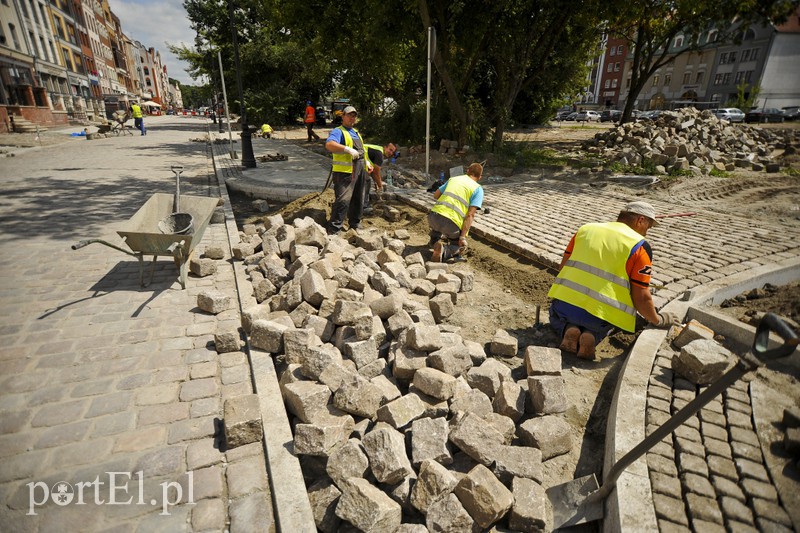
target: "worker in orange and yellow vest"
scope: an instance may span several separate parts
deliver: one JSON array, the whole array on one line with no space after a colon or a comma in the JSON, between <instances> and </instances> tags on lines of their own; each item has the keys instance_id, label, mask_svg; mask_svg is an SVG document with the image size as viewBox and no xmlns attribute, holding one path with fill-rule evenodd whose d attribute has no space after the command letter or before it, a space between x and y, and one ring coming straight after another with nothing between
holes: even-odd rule
<instances>
[{"instance_id":1,"label":"worker in orange and yellow vest","mask_svg":"<svg viewBox=\"0 0 800 533\"><path fill-rule=\"evenodd\" d=\"M306 124L308 136L307 142L311 142L314 140L319 140L320 138L313 130L314 125L316 120L316 113L311 101L307 101L305 110L304 119L304 123Z\"/></svg>"}]
</instances>

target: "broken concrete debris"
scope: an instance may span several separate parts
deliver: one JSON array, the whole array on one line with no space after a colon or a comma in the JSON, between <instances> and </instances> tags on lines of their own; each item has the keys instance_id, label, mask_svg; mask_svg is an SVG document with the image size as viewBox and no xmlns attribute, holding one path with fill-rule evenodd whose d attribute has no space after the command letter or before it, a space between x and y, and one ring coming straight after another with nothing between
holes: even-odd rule
<instances>
[{"instance_id":1,"label":"broken concrete debris","mask_svg":"<svg viewBox=\"0 0 800 533\"><path fill-rule=\"evenodd\" d=\"M733 171L737 169L772 172L778 172L781 167L774 151L794 147L800 140L796 131L758 128L719 119L708 110L700 111L693 108L685 108L674 111L665 111L653 122L629 122L597 134L594 138L584 142L583 147L588 152L621 164L641 167L653 166L658 174L666 174L673 171L690 171L696 175L708 175L714 168L718 171Z\"/></svg>"},{"instance_id":2,"label":"broken concrete debris","mask_svg":"<svg viewBox=\"0 0 800 533\"><path fill-rule=\"evenodd\" d=\"M274 357L280 376L280 386L287 409L293 419L295 453L301 456L317 527L322 531L336 531L346 522L363 531L394 531L399 527L426 524L429 531L484 528L513 521L523 531L539 531L547 521L543 499L542 461L572 449L570 426L557 415L566 409L559 353L545 348L529 348L525 353L526 378L516 383L508 366L494 357L517 357L519 348L515 336L499 328L487 350L444 322L455 310L464 294L473 289L474 277L467 266L425 262L419 253L406 254L403 230L391 233L363 230L330 237L309 217L287 223L278 215L243 230L233 253L251 277L256 304L243 312L242 324L257 352L252 357Z\"/></svg>"}]
</instances>

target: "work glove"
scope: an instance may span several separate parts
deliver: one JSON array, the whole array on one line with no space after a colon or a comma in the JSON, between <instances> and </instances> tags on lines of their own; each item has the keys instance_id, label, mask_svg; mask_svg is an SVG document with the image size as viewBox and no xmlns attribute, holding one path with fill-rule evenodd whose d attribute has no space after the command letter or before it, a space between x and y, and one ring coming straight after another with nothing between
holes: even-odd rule
<instances>
[{"instance_id":1,"label":"work glove","mask_svg":"<svg viewBox=\"0 0 800 533\"><path fill-rule=\"evenodd\" d=\"M349 147L345 147L344 149L345 153L349 154L352 158L354 160L358 159L359 155L358 151L354 149Z\"/></svg>"},{"instance_id":2,"label":"work glove","mask_svg":"<svg viewBox=\"0 0 800 533\"><path fill-rule=\"evenodd\" d=\"M664 329L668 329L673 326L678 326L683 325L677 314L669 311L662 311L658 314L659 318L659 322L654 326Z\"/></svg>"}]
</instances>

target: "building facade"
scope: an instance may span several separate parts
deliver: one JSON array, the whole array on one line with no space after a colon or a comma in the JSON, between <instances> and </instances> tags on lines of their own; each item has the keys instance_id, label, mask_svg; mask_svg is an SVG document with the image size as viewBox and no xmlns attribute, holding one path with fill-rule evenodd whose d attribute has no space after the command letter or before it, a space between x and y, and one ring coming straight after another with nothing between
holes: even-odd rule
<instances>
[{"instance_id":1,"label":"building facade","mask_svg":"<svg viewBox=\"0 0 800 533\"><path fill-rule=\"evenodd\" d=\"M180 91L170 83L166 66L162 63L159 51L132 40L124 34L119 18L112 11L107 0L0 0L0 132L21 131L30 123L43 127L63 125L73 122L77 124L108 119L118 108L127 108L131 101L152 100L163 106L175 107L180 100Z\"/></svg>"}]
</instances>

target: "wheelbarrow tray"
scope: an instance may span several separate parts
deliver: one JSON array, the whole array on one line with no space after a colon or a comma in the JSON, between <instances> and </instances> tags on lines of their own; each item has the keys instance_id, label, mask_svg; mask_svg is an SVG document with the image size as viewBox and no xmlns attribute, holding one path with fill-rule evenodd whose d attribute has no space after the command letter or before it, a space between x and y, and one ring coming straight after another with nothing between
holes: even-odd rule
<instances>
[{"instance_id":1,"label":"wheelbarrow tray","mask_svg":"<svg viewBox=\"0 0 800 533\"><path fill-rule=\"evenodd\" d=\"M162 233L158 226L160 221L172 214L175 195L164 193L154 193L139 209L132 217L119 228L117 232L132 251L146 255L164 255L173 256L172 252L168 250L171 245L183 241L183 252L186 257L190 255L195 245L201 241L205 230L218 204L218 198L181 195L180 200L181 211L192 215L194 232L187 235Z\"/></svg>"}]
</instances>

